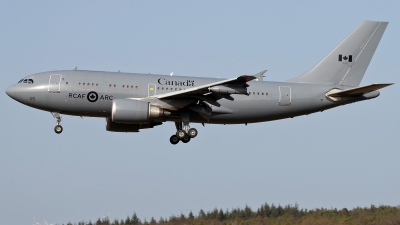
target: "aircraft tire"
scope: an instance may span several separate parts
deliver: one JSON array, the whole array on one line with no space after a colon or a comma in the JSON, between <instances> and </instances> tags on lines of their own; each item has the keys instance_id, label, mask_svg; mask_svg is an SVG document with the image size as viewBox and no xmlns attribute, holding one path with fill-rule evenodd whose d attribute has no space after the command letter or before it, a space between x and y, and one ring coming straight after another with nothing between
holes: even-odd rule
<instances>
[{"instance_id":1,"label":"aircraft tire","mask_svg":"<svg viewBox=\"0 0 400 225\"><path fill-rule=\"evenodd\" d=\"M177 145L175 144L179 143L180 140L179 139L176 135L172 135L170 138L170 143L174 145Z\"/></svg>"},{"instance_id":2,"label":"aircraft tire","mask_svg":"<svg viewBox=\"0 0 400 225\"><path fill-rule=\"evenodd\" d=\"M185 136L181 141L184 143L188 143L191 139L190 136L186 135Z\"/></svg>"},{"instance_id":3,"label":"aircraft tire","mask_svg":"<svg viewBox=\"0 0 400 225\"><path fill-rule=\"evenodd\" d=\"M54 129L55 133L59 134L62 133L63 129L64 128L60 125L56 125Z\"/></svg>"},{"instance_id":4,"label":"aircraft tire","mask_svg":"<svg viewBox=\"0 0 400 225\"><path fill-rule=\"evenodd\" d=\"M198 133L197 129L193 128L190 128L188 131L188 136L191 138L195 138L198 134Z\"/></svg>"},{"instance_id":5,"label":"aircraft tire","mask_svg":"<svg viewBox=\"0 0 400 225\"><path fill-rule=\"evenodd\" d=\"M186 132L183 130L178 130L176 133L176 137L177 135L178 139L183 140L186 135Z\"/></svg>"}]
</instances>

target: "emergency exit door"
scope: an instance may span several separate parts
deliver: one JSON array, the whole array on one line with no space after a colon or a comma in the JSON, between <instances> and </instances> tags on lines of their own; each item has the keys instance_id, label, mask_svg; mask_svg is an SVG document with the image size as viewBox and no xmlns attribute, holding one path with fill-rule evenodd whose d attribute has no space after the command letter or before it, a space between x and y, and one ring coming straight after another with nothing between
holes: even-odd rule
<instances>
[{"instance_id":1,"label":"emergency exit door","mask_svg":"<svg viewBox=\"0 0 400 225\"><path fill-rule=\"evenodd\" d=\"M154 84L150 84L152 83L148 84L148 96L151 96L156 95L156 85Z\"/></svg>"}]
</instances>

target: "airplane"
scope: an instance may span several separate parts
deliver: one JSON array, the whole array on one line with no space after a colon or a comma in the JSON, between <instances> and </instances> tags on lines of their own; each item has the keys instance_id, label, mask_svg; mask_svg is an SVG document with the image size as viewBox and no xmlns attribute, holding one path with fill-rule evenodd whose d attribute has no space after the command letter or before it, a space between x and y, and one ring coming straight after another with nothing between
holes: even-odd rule
<instances>
[{"instance_id":1,"label":"airplane","mask_svg":"<svg viewBox=\"0 0 400 225\"><path fill-rule=\"evenodd\" d=\"M190 123L213 124L248 124L296 117L322 111L352 103L375 98L380 95L379 90L394 83L384 83L359 86L375 51L389 22L371 21L364 21L308 72L284 82L263 82L265 70L253 75L243 75L228 79L183 76L163 75L115 72L67 70L44 72L27 76L6 90L7 95L18 102L34 108L50 112L56 120L55 133L60 134L63 130L61 124L61 115L84 116L106 118L106 131L121 132L138 132L142 129L152 128L166 122L175 122L176 131L170 138L170 143L175 145L179 142L187 143L198 135L197 129L190 127Z\"/></svg>"}]
</instances>

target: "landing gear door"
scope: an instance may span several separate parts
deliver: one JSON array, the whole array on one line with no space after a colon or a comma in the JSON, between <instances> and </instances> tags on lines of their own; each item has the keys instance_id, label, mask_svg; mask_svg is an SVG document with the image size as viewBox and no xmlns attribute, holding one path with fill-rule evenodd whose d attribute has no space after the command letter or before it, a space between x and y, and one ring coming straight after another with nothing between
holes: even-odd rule
<instances>
[{"instance_id":1,"label":"landing gear door","mask_svg":"<svg viewBox=\"0 0 400 225\"><path fill-rule=\"evenodd\" d=\"M60 74L51 74L49 80L48 92L51 93L60 93L60 87L61 79L62 75Z\"/></svg>"},{"instance_id":2,"label":"landing gear door","mask_svg":"<svg viewBox=\"0 0 400 225\"><path fill-rule=\"evenodd\" d=\"M156 95L156 85L154 84L149 83L148 86L148 96L151 96Z\"/></svg>"},{"instance_id":3,"label":"landing gear door","mask_svg":"<svg viewBox=\"0 0 400 225\"><path fill-rule=\"evenodd\" d=\"M291 104L291 88L288 86L279 86L279 106L290 106Z\"/></svg>"}]
</instances>

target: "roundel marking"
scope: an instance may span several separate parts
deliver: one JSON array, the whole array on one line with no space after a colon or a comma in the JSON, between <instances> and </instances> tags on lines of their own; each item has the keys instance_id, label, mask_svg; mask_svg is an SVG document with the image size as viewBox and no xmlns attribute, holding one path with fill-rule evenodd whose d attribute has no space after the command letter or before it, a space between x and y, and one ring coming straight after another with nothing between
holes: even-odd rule
<instances>
[{"instance_id":1,"label":"roundel marking","mask_svg":"<svg viewBox=\"0 0 400 225\"><path fill-rule=\"evenodd\" d=\"M90 102L96 102L98 99L98 94L96 92L92 91L88 93L87 96L87 100Z\"/></svg>"}]
</instances>

